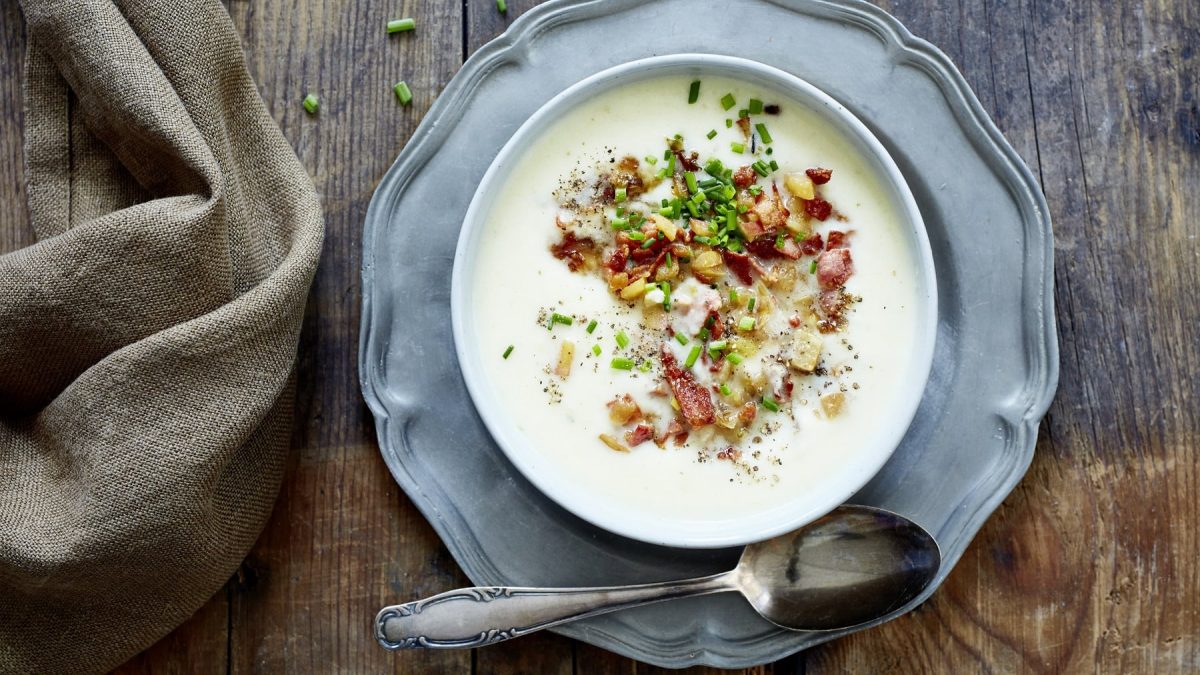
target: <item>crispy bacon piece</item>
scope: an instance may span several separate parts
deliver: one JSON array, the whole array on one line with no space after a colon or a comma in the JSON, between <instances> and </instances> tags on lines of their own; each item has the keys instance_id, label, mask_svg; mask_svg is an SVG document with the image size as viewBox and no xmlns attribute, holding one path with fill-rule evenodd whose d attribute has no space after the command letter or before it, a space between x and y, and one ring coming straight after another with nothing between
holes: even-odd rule
<instances>
[{"instance_id":1,"label":"crispy bacon piece","mask_svg":"<svg viewBox=\"0 0 1200 675\"><path fill-rule=\"evenodd\" d=\"M672 419L662 434L655 439L655 443L660 447L664 447L668 439L682 435L686 441L687 432L677 419ZM677 439L676 444L682 444Z\"/></svg>"},{"instance_id":2,"label":"crispy bacon piece","mask_svg":"<svg viewBox=\"0 0 1200 675\"><path fill-rule=\"evenodd\" d=\"M582 268L589 266L589 259L594 261L597 247L595 242L589 238L579 238L571 231L567 231L562 234L562 239L559 243L551 245L550 250L555 258L566 261L568 268L573 272L578 271Z\"/></svg>"},{"instance_id":3,"label":"crispy bacon piece","mask_svg":"<svg viewBox=\"0 0 1200 675\"><path fill-rule=\"evenodd\" d=\"M736 123L746 139L749 139L751 134L750 129L750 119L747 117L739 117Z\"/></svg>"},{"instance_id":4,"label":"crispy bacon piece","mask_svg":"<svg viewBox=\"0 0 1200 675\"><path fill-rule=\"evenodd\" d=\"M627 443L630 447L636 446L646 441L653 439L655 435L653 427L645 424L639 424L632 430L626 432L624 436Z\"/></svg>"},{"instance_id":5,"label":"crispy bacon piece","mask_svg":"<svg viewBox=\"0 0 1200 675\"><path fill-rule=\"evenodd\" d=\"M827 242L825 248L829 250L849 247L848 238L848 233L834 230L828 233Z\"/></svg>"},{"instance_id":6,"label":"crispy bacon piece","mask_svg":"<svg viewBox=\"0 0 1200 675\"><path fill-rule=\"evenodd\" d=\"M788 210L784 204L776 185L772 183L772 193L769 197L765 191L759 193L752 211L757 215L761 225L761 232L743 232L751 239L755 238L760 234L777 230L785 226L789 214Z\"/></svg>"},{"instance_id":7,"label":"crispy bacon piece","mask_svg":"<svg viewBox=\"0 0 1200 675\"><path fill-rule=\"evenodd\" d=\"M698 160L698 152L693 152L689 154L685 154L683 150L675 150L673 151L677 158L677 164L685 170L688 171L697 171L700 167Z\"/></svg>"},{"instance_id":8,"label":"crispy bacon piece","mask_svg":"<svg viewBox=\"0 0 1200 675\"><path fill-rule=\"evenodd\" d=\"M751 273L753 271L762 276L764 271L757 261L747 254L733 252L723 248L721 252L726 265L743 283L748 285L754 282Z\"/></svg>"},{"instance_id":9,"label":"crispy bacon piece","mask_svg":"<svg viewBox=\"0 0 1200 675\"><path fill-rule=\"evenodd\" d=\"M739 189L744 189L755 183L757 175L751 166L746 165L735 170L732 176L733 184Z\"/></svg>"},{"instance_id":10,"label":"crispy bacon piece","mask_svg":"<svg viewBox=\"0 0 1200 675\"><path fill-rule=\"evenodd\" d=\"M801 251L804 255L815 255L823 250L824 246L820 233L814 233L799 243Z\"/></svg>"},{"instance_id":11,"label":"crispy bacon piece","mask_svg":"<svg viewBox=\"0 0 1200 675\"><path fill-rule=\"evenodd\" d=\"M698 427L713 423L716 415L710 392L696 382L691 372L680 369L675 357L665 344L660 352L666 378L679 404L681 413L686 421L693 427Z\"/></svg>"},{"instance_id":12,"label":"crispy bacon piece","mask_svg":"<svg viewBox=\"0 0 1200 675\"><path fill-rule=\"evenodd\" d=\"M752 401L746 403L741 409L738 414L738 419L742 426L749 426L756 418L758 405Z\"/></svg>"},{"instance_id":13,"label":"crispy bacon piece","mask_svg":"<svg viewBox=\"0 0 1200 675\"><path fill-rule=\"evenodd\" d=\"M822 221L826 220L832 212L832 205L828 202L819 196L815 196L813 200L803 200L805 208L805 212L811 217L817 220Z\"/></svg>"},{"instance_id":14,"label":"crispy bacon piece","mask_svg":"<svg viewBox=\"0 0 1200 675\"><path fill-rule=\"evenodd\" d=\"M830 290L841 287L853 273L853 265L850 251L846 247L824 251L817 259L817 279L822 289Z\"/></svg>"},{"instance_id":15,"label":"crispy bacon piece","mask_svg":"<svg viewBox=\"0 0 1200 675\"><path fill-rule=\"evenodd\" d=\"M626 267L629 257L630 251L628 244L619 243L611 252L605 262L605 266L610 270L615 273L624 271Z\"/></svg>"},{"instance_id":16,"label":"crispy bacon piece","mask_svg":"<svg viewBox=\"0 0 1200 675\"><path fill-rule=\"evenodd\" d=\"M810 168L805 171L806 175L810 178L815 185L822 185L829 182L833 170L824 168Z\"/></svg>"},{"instance_id":17,"label":"crispy bacon piece","mask_svg":"<svg viewBox=\"0 0 1200 675\"><path fill-rule=\"evenodd\" d=\"M703 325L710 329L710 339L719 341L724 333L724 324L717 310L710 310Z\"/></svg>"},{"instance_id":18,"label":"crispy bacon piece","mask_svg":"<svg viewBox=\"0 0 1200 675\"><path fill-rule=\"evenodd\" d=\"M746 249L763 259L776 258L785 258L793 260L798 259L802 252L801 246L790 237L786 237L780 242L780 246L776 246L776 237L772 235L766 235L746 244Z\"/></svg>"}]
</instances>

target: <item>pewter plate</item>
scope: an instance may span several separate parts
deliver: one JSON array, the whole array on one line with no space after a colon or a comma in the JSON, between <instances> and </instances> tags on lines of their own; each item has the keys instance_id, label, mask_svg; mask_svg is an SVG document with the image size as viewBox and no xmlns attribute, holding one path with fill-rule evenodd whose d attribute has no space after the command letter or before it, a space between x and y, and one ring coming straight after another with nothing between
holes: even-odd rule
<instances>
[{"instance_id":1,"label":"pewter plate","mask_svg":"<svg viewBox=\"0 0 1200 675\"><path fill-rule=\"evenodd\" d=\"M1052 237L1047 206L1032 176L992 123L947 57L882 11L863 2L741 0L738 31L728 31L724 5L683 0L560 0L537 7L469 59L445 90L377 189L365 220L360 378L365 399L375 415L382 454L397 481L435 528L468 576L478 584L585 586L656 581L715 573L734 564L738 550L676 550L635 542L595 528L550 502L508 463L473 408L455 360L449 305L451 265L461 223L474 188L505 141L530 114L568 85L618 63L658 54L702 51L740 56L783 68L824 89L865 122L893 155L919 203L937 264L940 315L933 370L915 420L890 462L851 500L902 512L935 534L943 550L944 567L930 592L942 582L984 521L1022 477L1032 457L1038 422L1049 404L1058 378L1052 299ZM558 628L559 632L656 665L742 667L767 662L846 633L785 632L760 619L741 598L728 594L683 600L608 615Z\"/></svg>"}]
</instances>

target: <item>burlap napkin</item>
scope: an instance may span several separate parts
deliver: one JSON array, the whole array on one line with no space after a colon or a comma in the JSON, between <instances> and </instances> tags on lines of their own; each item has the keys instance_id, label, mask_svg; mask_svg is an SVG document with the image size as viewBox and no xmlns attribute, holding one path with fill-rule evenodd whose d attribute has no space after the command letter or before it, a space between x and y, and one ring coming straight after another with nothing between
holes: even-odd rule
<instances>
[{"instance_id":1,"label":"burlap napkin","mask_svg":"<svg viewBox=\"0 0 1200 675\"><path fill-rule=\"evenodd\" d=\"M0 258L0 671L64 672L108 670L149 645L192 614L227 580L257 537L275 501L288 447L292 401L291 374L305 300L321 247L324 226L312 183L274 123L246 71L239 39L225 10L214 0L23 0L28 39L25 127L29 208L38 243Z\"/></svg>"}]
</instances>

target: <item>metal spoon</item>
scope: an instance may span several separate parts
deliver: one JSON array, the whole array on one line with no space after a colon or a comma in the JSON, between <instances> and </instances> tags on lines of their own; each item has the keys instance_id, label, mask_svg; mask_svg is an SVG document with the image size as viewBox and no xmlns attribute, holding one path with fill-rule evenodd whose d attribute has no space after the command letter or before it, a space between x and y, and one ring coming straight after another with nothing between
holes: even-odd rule
<instances>
[{"instance_id":1,"label":"metal spoon","mask_svg":"<svg viewBox=\"0 0 1200 675\"><path fill-rule=\"evenodd\" d=\"M828 631L858 626L889 615L919 596L935 576L940 566L940 551L932 536L917 524L897 514L868 506L844 505L797 531L747 546L735 570L697 579L630 586L583 588L474 587L450 591L426 599L382 608L375 620L376 639L388 649L437 648L469 648L498 642L556 625L625 608L677 598L738 590L765 619L785 629L812 631Z\"/></svg>"}]
</instances>

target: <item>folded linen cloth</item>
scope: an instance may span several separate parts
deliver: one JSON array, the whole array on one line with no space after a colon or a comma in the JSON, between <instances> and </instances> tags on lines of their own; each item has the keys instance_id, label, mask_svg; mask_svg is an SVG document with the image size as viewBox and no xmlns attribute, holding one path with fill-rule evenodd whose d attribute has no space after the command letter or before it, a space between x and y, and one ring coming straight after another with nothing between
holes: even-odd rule
<instances>
[{"instance_id":1,"label":"folded linen cloth","mask_svg":"<svg viewBox=\"0 0 1200 675\"><path fill-rule=\"evenodd\" d=\"M22 0L28 35L25 131L29 208L37 244L0 256L0 672L106 671L154 642L192 614L229 579L259 534L275 502L288 449L293 401L292 371L305 301L322 245L323 222L313 184L270 116L248 75L234 25L217 0Z\"/></svg>"}]
</instances>

